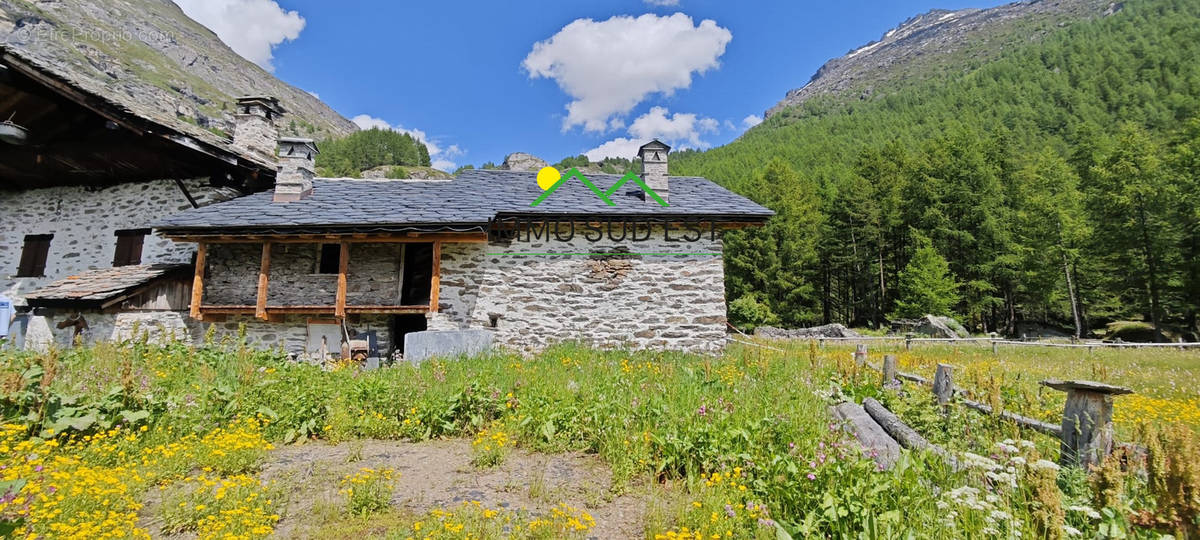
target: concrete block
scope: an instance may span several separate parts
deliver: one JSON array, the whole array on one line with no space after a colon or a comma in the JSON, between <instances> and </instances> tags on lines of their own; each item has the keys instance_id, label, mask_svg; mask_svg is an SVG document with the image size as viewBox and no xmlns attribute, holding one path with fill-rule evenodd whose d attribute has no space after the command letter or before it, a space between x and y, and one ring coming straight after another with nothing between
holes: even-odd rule
<instances>
[{"instance_id":1,"label":"concrete block","mask_svg":"<svg viewBox=\"0 0 1200 540\"><path fill-rule=\"evenodd\" d=\"M405 335L404 342L404 360L415 363L424 361L434 357L446 357L478 354L490 348L493 340L492 332L485 330L454 330L452 331L430 331L412 332Z\"/></svg>"}]
</instances>

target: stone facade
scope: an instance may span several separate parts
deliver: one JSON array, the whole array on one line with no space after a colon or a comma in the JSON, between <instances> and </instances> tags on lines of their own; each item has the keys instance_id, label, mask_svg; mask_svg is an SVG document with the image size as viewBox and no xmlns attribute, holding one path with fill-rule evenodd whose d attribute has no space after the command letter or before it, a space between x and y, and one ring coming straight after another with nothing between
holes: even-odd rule
<instances>
[{"instance_id":1,"label":"stone facade","mask_svg":"<svg viewBox=\"0 0 1200 540\"><path fill-rule=\"evenodd\" d=\"M524 352L535 352L557 342L574 341L605 348L666 349L717 354L724 347L726 312L721 240L705 233L699 242L665 242L661 229L655 229L648 240L640 242L587 241L580 237L567 241L514 241L510 243L442 243L439 311L427 315L429 330L484 329L494 333L496 344ZM336 275L315 274L320 246L313 244L277 244L272 251L270 305L333 305L336 289ZM402 269L402 244L352 244L348 281L348 305L397 305ZM253 304L261 245L210 245L206 303ZM241 316L218 324L222 333L236 332L239 324L246 324L250 341L270 346L281 345L289 352L303 352L306 335L306 318L290 317L281 322L267 322ZM353 330L376 329L382 352L390 342L386 315L360 317ZM546 253L606 253L592 256L542 255Z\"/></svg>"},{"instance_id":2,"label":"stone facade","mask_svg":"<svg viewBox=\"0 0 1200 540\"><path fill-rule=\"evenodd\" d=\"M333 305L336 299L337 274L318 274L321 244L280 243L272 245L268 292L268 305ZM347 283L347 305L399 305L402 244L394 243L351 244ZM211 244L208 249L208 272L205 282L204 303L215 305L255 305L257 298L257 276L261 268L262 244Z\"/></svg>"},{"instance_id":3,"label":"stone facade","mask_svg":"<svg viewBox=\"0 0 1200 540\"><path fill-rule=\"evenodd\" d=\"M113 342L132 339L146 339L153 343L164 343L171 340L179 340L197 344L203 343L211 328L213 341L236 343L244 336L247 344L262 349L280 348L303 359L310 359L306 353L309 337L308 326L309 318L302 316L288 316L281 322L266 322L250 316L228 318L222 322L195 321L184 311L148 311L105 313L93 311L85 311L80 313L90 328L80 336L85 345L105 341ZM53 312L43 316L31 317L25 335L26 348L45 350L52 346L63 348L73 345L75 332L73 327L57 328L58 323L74 317L76 312ZM377 338L377 347L381 354L386 353L391 343L387 316L352 316L347 323L347 329L352 332L374 332ZM341 347L335 342L328 349L336 355Z\"/></svg>"},{"instance_id":4,"label":"stone facade","mask_svg":"<svg viewBox=\"0 0 1200 540\"><path fill-rule=\"evenodd\" d=\"M530 353L560 341L575 340L597 347L659 348L708 353L720 352L724 347L726 312L721 240L705 235L699 243L665 242L660 229L644 242L589 242L577 237L569 242L513 242L509 244L446 244L442 245L440 311L430 315L430 330L484 328L495 332L496 343ZM609 252L623 249L641 253L690 252L704 255L520 256L524 254L551 252Z\"/></svg>"},{"instance_id":5,"label":"stone facade","mask_svg":"<svg viewBox=\"0 0 1200 540\"><path fill-rule=\"evenodd\" d=\"M158 219L192 207L173 179L136 183L126 183L104 188L62 187L17 191L0 191L0 261L0 293L13 299L17 305L24 305L22 295L59 279L94 269L111 267L116 246L115 230L147 228ZM53 234L44 277L16 277L25 235ZM191 262L195 245L178 243L151 235L145 238L142 254L142 262ZM226 200L237 194L231 190L210 188L207 179L184 180L185 185L200 206Z\"/></svg>"}]
</instances>

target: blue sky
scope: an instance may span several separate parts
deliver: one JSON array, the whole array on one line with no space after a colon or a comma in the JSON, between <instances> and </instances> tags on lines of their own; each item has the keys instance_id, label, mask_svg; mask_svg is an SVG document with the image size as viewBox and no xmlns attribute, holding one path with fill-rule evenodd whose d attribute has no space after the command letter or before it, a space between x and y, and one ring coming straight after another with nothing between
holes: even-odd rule
<instances>
[{"instance_id":1,"label":"blue sky","mask_svg":"<svg viewBox=\"0 0 1200 540\"><path fill-rule=\"evenodd\" d=\"M213 29L240 54L274 71L276 76L316 95L343 115L365 125L387 126L413 132L430 143L434 158L442 168L502 160L506 154L522 150L553 162L574 154L632 156L632 148L648 137L659 137L679 148L718 146L736 138L788 90L802 86L822 63L872 41L908 17L936 8L988 7L999 2L949 0L845 1L831 2L682 0L447 2L288 0L175 0L194 18Z\"/></svg>"}]
</instances>

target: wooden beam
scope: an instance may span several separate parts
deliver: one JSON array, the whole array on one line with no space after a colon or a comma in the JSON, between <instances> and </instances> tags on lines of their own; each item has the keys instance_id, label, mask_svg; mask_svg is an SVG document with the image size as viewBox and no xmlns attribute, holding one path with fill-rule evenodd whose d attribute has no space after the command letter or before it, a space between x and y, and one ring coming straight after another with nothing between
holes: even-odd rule
<instances>
[{"instance_id":1,"label":"wooden beam","mask_svg":"<svg viewBox=\"0 0 1200 540\"><path fill-rule=\"evenodd\" d=\"M344 318L346 314L346 303L348 283L347 277L349 257L349 242L344 241L340 243L339 264L335 311L335 316L339 318Z\"/></svg>"},{"instance_id":2,"label":"wooden beam","mask_svg":"<svg viewBox=\"0 0 1200 540\"><path fill-rule=\"evenodd\" d=\"M430 312L437 313L439 309L440 283L440 272L441 242L436 240L433 244L432 255L432 271L430 293L430 304L429 308Z\"/></svg>"},{"instance_id":3,"label":"wooden beam","mask_svg":"<svg viewBox=\"0 0 1200 540\"><path fill-rule=\"evenodd\" d=\"M258 278L257 301L255 314L257 318L265 320L268 318L266 308L268 296L270 263L272 245L269 241L263 243L259 277Z\"/></svg>"},{"instance_id":4,"label":"wooden beam","mask_svg":"<svg viewBox=\"0 0 1200 540\"><path fill-rule=\"evenodd\" d=\"M195 266L192 288L192 294L190 306L190 316L197 320L203 320L203 316L201 312L201 305L203 294L203 281L206 264L206 251L207 245L201 241L197 247Z\"/></svg>"},{"instance_id":5,"label":"wooden beam","mask_svg":"<svg viewBox=\"0 0 1200 540\"><path fill-rule=\"evenodd\" d=\"M392 305L347 305L346 310L347 314L396 314L425 313L431 310L429 305L408 306ZM301 305L275 306L267 305L266 310L268 316L283 314L335 315L336 306L330 305ZM200 308L202 314L207 318L216 315L256 314L258 307L249 305L205 305Z\"/></svg>"},{"instance_id":6,"label":"wooden beam","mask_svg":"<svg viewBox=\"0 0 1200 540\"><path fill-rule=\"evenodd\" d=\"M426 243L436 241L460 243L486 243L488 240L486 232L474 233L424 233L414 236L384 235L334 235L330 234L318 235L193 235L186 234L165 236L173 241L182 242L228 243L260 243L268 241L274 243L332 243L345 241L352 243Z\"/></svg>"}]
</instances>

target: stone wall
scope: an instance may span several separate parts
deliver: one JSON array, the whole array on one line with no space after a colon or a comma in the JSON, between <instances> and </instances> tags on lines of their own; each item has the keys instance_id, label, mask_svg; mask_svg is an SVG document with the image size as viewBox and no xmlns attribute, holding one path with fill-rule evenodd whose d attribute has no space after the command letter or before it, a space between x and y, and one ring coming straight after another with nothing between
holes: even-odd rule
<instances>
[{"instance_id":1,"label":"stone wall","mask_svg":"<svg viewBox=\"0 0 1200 540\"><path fill-rule=\"evenodd\" d=\"M206 249L206 263L207 269L204 284L202 305L255 305L257 300L257 283L262 251L261 244L211 244Z\"/></svg>"},{"instance_id":2,"label":"stone wall","mask_svg":"<svg viewBox=\"0 0 1200 540\"><path fill-rule=\"evenodd\" d=\"M272 245L268 291L268 305L332 305L336 302L337 274L319 274L320 244L288 244ZM399 301L402 257L402 244L392 243L355 244L351 246L347 280L347 305L397 305ZM210 305L255 305L257 298L257 277L261 266L262 244L210 244L207 255L208 267L204 293L204 303Z\"/></svg>"},{"instance_id":3,"label":"stone wall","mask_svg":"<svg viewBox=\"0 0 1200 540\"><path fill-rule=\"evenodd\" d=\"M222 322L198 321L190 318L186 311L152 311L109 313L85 311L80 313L90 328L82 335L83 344L145 338L154 343L163 343L172 340L182 340L198 345L203 343L211 326L215 342L237 343L243 334L249 345L264 349L282 348L286 352L305 359L308 339L308 323L311 319L304 316L289 316L278 322L263 321L250 316L228 318ZM57 324L74 316L74 312L51 312L31 318L25 337L25 347L37 350L46 350L51 346L65 348L73 345L74 327L58 329ZM387 316L350 317L346 327L352 332L375 331L377 338L377 345L381 355L386 354L390 345L390 335ZM336 355L340 350L340 342L331 345L330 350Z\"/></svg>"},{"instance_id":4,"label":"stone wall","mask_svg":"<svg viewBox=\"0 0 1200 540\"><path fill-rule=\"evenodd\" d=\"M191 207L173 179L121 184L104 188L62 187L17 191L0 191L0 250L0 293L23 305L22 295L64 277L111 266L116 246L115 230L147 228L157 219L185 210ZM31 234L54 234L48 253L45 277L21 278L15 276L20 260L25 236ZM147 236L142 255L143 262L190 262L195 248L193 244L178 244L160 237ZM201 206L228 199L237 193L230 190L210 188L206 179L184 180L185 186Z\"/></svg>"},{"instance_id":5,"label":"stone wall","mask_svg":"<svg viewBox=\"0 0 1200 540\"><path fill-rule=\"evenodd\" d=\"M647 242L588 242L578 237L569 242L543 241L482 244L442 244L440 312L430 315L430 330L485 328L495 332L497 343L529 353L559 341L576 340L598 347L659 348L714 353L724 349L726 313L721 241L705 234L699 242L667 242L658 228ZM716 253L712 255L519 256L523 254L550 252L606 252L620 249L643 253Z\"/></svg>"}]
</instances>

